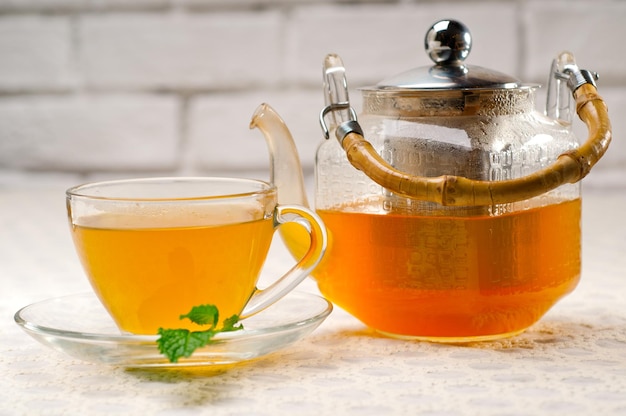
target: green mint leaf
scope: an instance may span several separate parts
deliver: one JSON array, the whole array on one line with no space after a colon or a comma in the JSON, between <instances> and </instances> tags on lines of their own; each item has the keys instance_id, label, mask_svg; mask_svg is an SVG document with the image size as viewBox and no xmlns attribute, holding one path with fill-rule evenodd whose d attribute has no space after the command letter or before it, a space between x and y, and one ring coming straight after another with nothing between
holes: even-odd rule
<instances>
[{"instance_id":1,"label":"green mint leaf","mask_svg":"<svg viewBox=\"0 0 626 416\"><path fill-rule=\"evenodd\" d=\"M186 329L167 329L159 328L159 333L160 337L157 340L159 351L167 357L171 363L176 363L180 357L190 357L193 352L198 348L205 346L215 334L216 332L211 330L203 331L190 331Z\"/></svg>"},{"instance_id":2,"label":"green mint leaf","mask_svg":"<svg viewBox=\"0 0 626 416\"><path fill-rule=\"evenodd\" d=\"M219 312L216 305L206 305L194 306L189 313L180 316L181 320L186 318L199 325L206 325L211 324L211 328L213 328L218 324L219 320Z\"/></svg>"},{"instance_id":3,"label":"green mint leaf","mask_svg":"<svg viewBox=\"0 0 626 416\"><path fill-rule=\"evenodd\" d=\"M222 329L215 329L219 321L219 313L217 308L213 305L201 305L193 308L188 314L180 315L180 319L189 319L193 322L200 325L211 325L210 328L204 331L192 331L185 329L169 329L159 328L158 333L159 337L156 341L160 352L168 358L170 362L175 363L182 357L190 357L196 349L206 346L214 336L220 332L227 332L243 330L243 326L239 321L239 315L234 315L224 321Z\"/></svg>"},{"instance_id":4,"label":"green mint leaf","mask_svg":"<svg viewBox=\"0 0 626 416\"><path fill-rule=\"evenodd\" d=\"M223 326L221 330L221 332L228 332L240 330L243 330L243 326L240 322L238 326L237 324L239 321L239 315L234 315L224 320Z\"/></svg>"}]
</instances>

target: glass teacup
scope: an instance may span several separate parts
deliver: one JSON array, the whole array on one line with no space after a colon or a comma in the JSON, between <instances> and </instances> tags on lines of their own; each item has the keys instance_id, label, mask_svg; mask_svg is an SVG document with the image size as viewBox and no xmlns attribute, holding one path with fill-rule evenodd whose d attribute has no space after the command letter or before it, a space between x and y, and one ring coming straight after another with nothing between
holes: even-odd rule
<instances>
[{"instance_id":1,"label":"glass teacup","mask_svg":"<svg viewBox=\"0 0 626 416\"><path fill-rule=\"evenodd\" d=\"M186 327L192 330L202 329L194 323L181 321L179 317L196 305L211 304L218 308L221 321L237 314L242 319L266 308L291 291L316 267L326 250L327 238L324 225L317 215L303 206L278 206L276 187L262 181L230 178L149 178L99 182L77 186L67 190L67 207L73 240L80 259L92 286L101 301L122 331L137 334L156 334L160 327ZM259 290L256 285L276 228L285 223L298 223L308 231L311 241L308 251L296 265L267 288Z\"/></svg>"}]
</instances>

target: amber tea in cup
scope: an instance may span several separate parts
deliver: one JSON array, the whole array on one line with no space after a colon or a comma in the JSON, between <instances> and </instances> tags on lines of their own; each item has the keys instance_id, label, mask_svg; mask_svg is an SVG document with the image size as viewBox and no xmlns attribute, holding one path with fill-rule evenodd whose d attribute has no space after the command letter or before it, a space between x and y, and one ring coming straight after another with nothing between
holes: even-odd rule
<instances>
[{"instance_id":1,"label":"amber tea in cup","mask_svg":"<svg viewBox=\"0 0 626 416\"><path fill-rule=\"evenodd\" d=\"M193 323L179 320L179 316L197 305L210 304L217 306L221 321L236 314L243 318L263 310L289 292L311 272L323 255L326 247L325 229L318 216L305 208L297 206L277 206L277 190L271 185L261 181L229 178L153 178L102 182L78 186L67 190L67 206L73 241L82 264L96 294L122 331L138 334L156 334L159 327L201 329ZM303 223L311 237L308 253L288 272L267 288L258 291L256 285L276 228L286 222Z\"/></svg>"}]
</instances>

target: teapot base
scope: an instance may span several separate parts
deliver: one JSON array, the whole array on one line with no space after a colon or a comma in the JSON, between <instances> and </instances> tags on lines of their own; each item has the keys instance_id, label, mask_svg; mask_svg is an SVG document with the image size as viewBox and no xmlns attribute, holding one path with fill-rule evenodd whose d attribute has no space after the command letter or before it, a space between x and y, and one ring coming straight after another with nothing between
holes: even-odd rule
<instances>
[{"instance_id":1,"label":"teapot base","mask_svg":"<svg viewBox=\"0 0 626 416\"><path fill-rule=\"evenodd\" d=\"M405 335L392 333L374 329L378 333L386 337L410 341L418 341L449 344L465 344L479 342L485 342L514 337L524 332L527 328L506 333L475 336L439 337L437 336L423 336Z\"/></svg>"}]
</instances>

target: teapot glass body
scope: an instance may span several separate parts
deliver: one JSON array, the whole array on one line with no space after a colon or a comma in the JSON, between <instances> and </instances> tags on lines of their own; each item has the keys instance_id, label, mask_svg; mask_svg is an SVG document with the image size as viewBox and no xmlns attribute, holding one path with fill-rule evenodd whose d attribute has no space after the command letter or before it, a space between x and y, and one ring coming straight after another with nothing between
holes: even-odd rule
<instances>
[{"instance_id":1,"label":"teapot glass body","mask_svg":"<svg viewBox=\"0 0 626 416\"><path fill-rule=\"evenodd\" d=\"M444 341L491 339L518 333L534 323L560 298L574 289L580 277L580 184L568 184L534 198L517 202L484 206L449 206L393 195L350 164L337 140L327 140L319 148L317 154L315 204L331 235L329 254L315 274L321 293L374 329L388 334ZM533 87L510 90L465 92L447 91L422 97L365 91L364 96L364 113L358 117L366 138L388 163L404 172L422 176L457 175L479 180L495 181L521 177L549 165L561 154L579 146L569 126L534 111Z\"/></svg>"}]
</instances>

